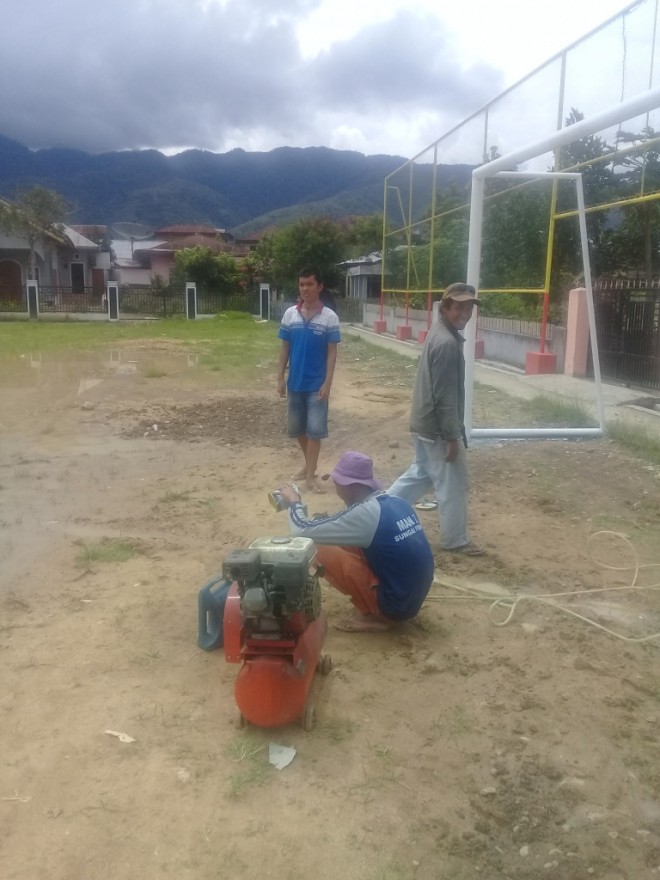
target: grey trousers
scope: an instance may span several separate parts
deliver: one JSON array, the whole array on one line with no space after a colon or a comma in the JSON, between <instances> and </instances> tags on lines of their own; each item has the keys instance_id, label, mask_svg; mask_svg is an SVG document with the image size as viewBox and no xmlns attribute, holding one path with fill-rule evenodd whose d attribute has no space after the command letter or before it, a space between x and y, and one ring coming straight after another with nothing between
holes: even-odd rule
<instances>
[{"instance_id":1,"label":"grey trousers","mask_svg":"<svg viewBox=\"0 0 660 880\"><path fill-rule=\"evenodd\" d=\"M454 549L469 543L468 522L468 502L469 480L465 450L460 439L458 455L454 461L449 463L444 460L446 453L446 442L439 438L432 441L413 434L414 456L412 464L387 490L388 494L399 496L413 504L426 493L433 489L437 500L440 525L440 545L442 549Z\"/></svg>"}]
</instances>

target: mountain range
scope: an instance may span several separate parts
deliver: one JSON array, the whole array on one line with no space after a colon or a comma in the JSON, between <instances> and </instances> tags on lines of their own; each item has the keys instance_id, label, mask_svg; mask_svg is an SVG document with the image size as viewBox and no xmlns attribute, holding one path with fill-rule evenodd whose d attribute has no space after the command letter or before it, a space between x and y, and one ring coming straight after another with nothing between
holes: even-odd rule
<instances>
[{"instance_id":1,"label":"mountain range","mask_svg":"<svg viewBox=\"0 0 660 880\"><path fill-rule=\"evenodd\" d=\"M11 199L17 189L40 185L58 191L72 207L66 223L111 225L120 222L138 222L154 229L175 224L210 224L243 236L269 226L281 225L307 215L322 215L337 219L350 215L381 213L383 209L384 178L407 161L403 157L391 155L366 156L357 152L318 147L301 148L281 147L268 152L247 152L241 149L219 154L193 149L169 157L155 150L133 150L91 154L73 149L52 148L33 151L16 141L0 135L0 195ZM437 187L464 187L470 179L472 165L444 165L437 170ZM416 192L421 206L430 202L432 165L415 165Z\"/></svg>"}]
</instances>

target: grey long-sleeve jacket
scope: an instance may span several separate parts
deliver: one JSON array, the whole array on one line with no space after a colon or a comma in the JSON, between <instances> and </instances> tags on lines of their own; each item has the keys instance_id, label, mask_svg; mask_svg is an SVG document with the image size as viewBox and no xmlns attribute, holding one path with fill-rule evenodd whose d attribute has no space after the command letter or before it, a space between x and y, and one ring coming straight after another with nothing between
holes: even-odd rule
<instances>
[{"instance_id":1,"label":"grey long-sleeve jacket","mask_svg":"<svg viewBox=\"0 0 660 880\"><path fill-rule=\"evenodd\" d=\"M464 339L458 331L441 319L429 332L419 361L412 401L410 431L431 438L440 437L446 441L465 438L464 423L465 391L465 364L463 352Z\"/></svg>"}]
</instances>

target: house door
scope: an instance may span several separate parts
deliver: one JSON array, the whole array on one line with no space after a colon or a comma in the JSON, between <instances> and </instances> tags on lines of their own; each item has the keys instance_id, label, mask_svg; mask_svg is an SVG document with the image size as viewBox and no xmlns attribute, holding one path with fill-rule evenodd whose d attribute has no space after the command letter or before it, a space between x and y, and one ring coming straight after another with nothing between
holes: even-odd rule
<instances>
[{"instance_id":1,"label":"house door","mask_svg":"<svg viewBox=\"0 0 660 880\"><path fill-rule=\"evenodd\" d=\"M84 293L85 285L84 263L76 263L72 262L70 265L71 277L71 285L73 293Z\"/></svg>"},{"instance_id":2,"label":"house door","mask_svg":"<svg viewBox=\"0 0 660 880\"><path fill-rule=\"evenodd\" d=\"M20 302L22 297L22 276L20 264L12 260L0 260L0 301L9 302Z\"/></svg>"},{"instance_id":3,"label":"house door","mask_svg":"<svg viewBox=\"0 0 660 880\"><path fill-rule=\"evenodd\" d=\"M102 297L105 292L105 274L103 269L99 268L92 268L92 287L94 295L99 299Z\"/></svg>"}]
</instances>

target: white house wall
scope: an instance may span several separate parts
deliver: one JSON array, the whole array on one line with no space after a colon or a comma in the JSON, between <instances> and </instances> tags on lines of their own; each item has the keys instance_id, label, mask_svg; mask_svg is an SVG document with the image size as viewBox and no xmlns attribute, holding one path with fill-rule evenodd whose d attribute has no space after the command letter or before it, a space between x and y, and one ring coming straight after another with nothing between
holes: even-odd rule
<instances>
[{"instance_id":1,"label":"white house wall","mask_svg":"<svg viewBox=\"0 0 660 880\"><path fill-rule=\"evenodd\" d=\"M150 286L152 281L152 274L150 269L136 268L116 267L114 270L114 280L120 285Z\"/></svg>"},{"instance_id":2,"label":"white house wall","mask_svg":"<svg viewBox=\"0 0 660 880\"><path fill-rule=\"evenodd\" d=\"M28 277L30 258L29 247L25 241L17 237L0 234L0 260L9 260L18 263L21 269L22 282L24 285ZM51 276L50 269L50 263L44 261L43 247L35 246L35 262L41 283L48 283Z\"/></svg>"}]
</instances>

